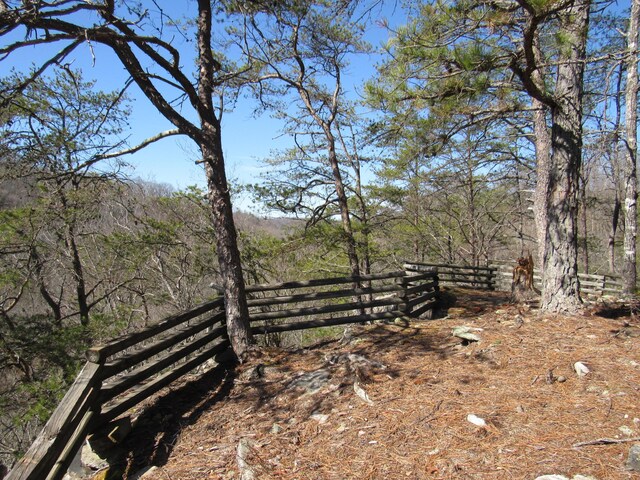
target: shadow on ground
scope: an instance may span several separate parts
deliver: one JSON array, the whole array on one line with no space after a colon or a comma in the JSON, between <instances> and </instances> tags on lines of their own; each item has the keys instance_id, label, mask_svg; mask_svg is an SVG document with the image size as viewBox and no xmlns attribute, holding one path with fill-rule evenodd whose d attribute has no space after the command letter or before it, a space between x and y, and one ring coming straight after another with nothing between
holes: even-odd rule
<instances>
[{"instance_id":1,"label":"shadow on ground","mask_svg":"<svg viewBox=\"0 0 640 480\"><path fill-rule=\"evenodd\" d=\"M285 422L293 416L311 415L318 411L329 411L345 394L353 395L354 381L375 382L378 376L399 377L413 355L430 355L441 361L451 354L451 338L446 330L431 328L428 320L398 318L393 322L351 326L351 341L345 342L335 339L326 339L308 347L291 350L268 348L254 360L244 365L218 366L194 380L181 382L148 404L138 419L132 432L122 445L118 458L110 460L115 475L109 478L126 478L149 466L164 466L171 456L175 444L184 429L194 424L217 404L228 400L239 403L245 411L269 411L268 423ZM465 316L477 315L505 303L505 295L494 292L447 291L438 317L447 317L448 309L464 304ZM310 395L295 382L305 375L310 375L312 383L315 372L326 381L319 388L321 395ZM217 417L206 421L218 423Z\"/></svg>"},{"instance_id":2,"label":"shadow on ground","mask_svg":"<svg viewBox=\"0 0 640 480\"><path fill-rule=\"evenodd\" d=\"M218 365L195 380L184 382L156 399L152 404L145 408L142 414L137 418L133 431L122 444L115 458L110 458L111 472L109 479L126 478L148 466L154 465L158 466L166 464L176 439L184 428L197 422L201 415L217 402L227 397L232 389L235 372L234 366L225 367Z\"/></svg>"}]
</instances>

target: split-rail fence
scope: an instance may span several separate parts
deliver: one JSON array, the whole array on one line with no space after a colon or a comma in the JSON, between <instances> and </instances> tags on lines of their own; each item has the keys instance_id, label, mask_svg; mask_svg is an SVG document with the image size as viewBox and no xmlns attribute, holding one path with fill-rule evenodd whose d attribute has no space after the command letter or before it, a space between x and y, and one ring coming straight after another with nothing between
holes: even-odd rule
<instances>
[{"instance_id":1,"label":"split-rail fence","mask_svg":"<svg viewBox=\"0 0 640 480\"><path fill-rule=\"evenodd\" d=\"M69 390L26 454L9 473L7 480L57 480L62 478L87 437L116 418L131 412L134 407L170 383L204 364L229 348L225 319L223 298L217 298L183 313L169 317L151 327L88 350L87 361ZM332 278L247 287L252 332L256 335L397 318L405 315L418 316L430 313L437 301L438 279L436 272L418 272L407 270L357 277Z\"/></svg>"},{"instance_id":2,"label":"split-rail fence","mask_svg":"<svg viewBox=\"0 0 640 480\"><path fill-rule=\"evenodd\" d=\"M122 415L170 383L229 349L223 299L217 298L183 313L169 317L149 328L88 350L86 363L73 384L27 453L9 473L7 480L60 480L87 436ZM473 288L510 290L513 265L496 265L485 267L427 263L409 263L404 265L405 270L358 277L345 277L247 286L251 327L254 334L263 335L314 328L397 318L406 315L417 317L431 312L435 307L440 284L454 284ZM607 275L584 275L580 274L582 294L599 295L621 292L620 278ZM538 274L533 279L539 283Z\"/></svg>"},{"instance_id":3,"label":"split-rail fence","mask_svg":"<svg viewBox=\"0 0 640 480\"><path fill-rule=\"evenodd\" d=\"M456 285L473 288L485 288L491 290L509 291L512 285L514 262L496 262L486 266L467 266L432 263L415 263L404 265L408 270L418 272L430 271L434 270L438 272L439 281L441 285ZM589 296L617 295L622 293L622 281L620 276L604 274L592 274L578 273L581 294ZM534 268L534 286L540 291L542 279L538 270Z\"/></svg>"}]
</instances>

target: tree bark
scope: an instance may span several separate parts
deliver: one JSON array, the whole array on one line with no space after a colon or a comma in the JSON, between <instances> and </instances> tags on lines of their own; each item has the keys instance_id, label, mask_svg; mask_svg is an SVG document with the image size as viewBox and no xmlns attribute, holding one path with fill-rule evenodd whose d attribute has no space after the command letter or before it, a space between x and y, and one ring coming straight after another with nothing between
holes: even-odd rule
<instances>
[{"instance_id":1,"label":"tree bark","mask_svg":"<svg viewBox=\"0 0 640 480\"><path fill-rule=\"evenodd\" d=\"M615 256L615 239L617 231L621 207L621 204L617 189L616 187L611 223L611 228L608 240L608 254L609 270L610 274L615 274L616 269Z\"/></svg>"},{"instance_id":2,"label":"tree bark","mask_svg":"<svg viewBox=\"0 0 640 480\"><path fill-rule=\"evenodd\" d=\"M587 175L580 175L579 186L579 195L580 199L579 214L579 230L582 235L580 248L582 259L582 267L585 274L589 274L589 261L588 238L587 206Z\"/></svg>"},{"instance_id":3,"label":"tree bark","mask_svg":"<svg viewBox=\"0 0 640 480\"><path fill-rule=\"evenodd\" d=\"M636 288L637 272L637 262L636 258L637 244L637 199L638 195L637 186L637 107L638 85L638 37L640 17L640 0L632 0L631 11L627 36L627 58L626 62L627 74L627 81L625 91L625 147L624 151L626 167L625 172L624 228L624 250L622 274L623 278L623 291L628 294L633 294Z\"/></svg>"},{"instance_id":4,"label":"tree bark","mask_svg":"<svg viewBox=\"0 0 640 480\"><path fill-rule=\"evenodd\" d=\"M548 222L547 212L549 195L549 171L551 163L551 136L547 121L548 107L541 101L533 96L532 105L534 109L533 120L534 143L536 155L536 181L533 210L536 227L538 265L543 266L546 247L546 234ZM537 60L542 58L539 45L539 36L536 31L532 44L533 54ZM533 82L540 87L544 85L543 72L539 69L535 69L532 74ZM544 272L541 268L541 274L544 279Z\"/></svg>"},{"instance_id":5,"label":"tree bark","mask_svg":"<svg viewBox=\"0 0 640 480\"><path fill-rule=\"evenodd\" d=\"M227 329L232 348L241 362L253 342L249 320L249 313L239 251L230 195L225 170L222 146L220 123L215 113L212 96L214 90L213 79L217 66L212 54L211 43L212 13L210 0L198 0L198 15L197 28L198 32L199 74L198 95L200 103L203 107L199 111L201 130L204 140L199 144L207 178L209 200L212 210L212 218L215 229L217 253L219 261L224 292Z\"/></svg>"},{"instance_id":6,"label":"tree bark","mask_svg":"<svg viewBox=\"0 0 640 480\"><path fill-rule=\"evenodd\" d=\"M534 195L534 219L536 227L538 247L537 249L538 261L538 265L543 265L545 253L547 222L547 211L549 192L549 170L551 161L550 157L551 145L551 139L546 119L547 108L540 101L533 99L532 103L535 109L533 122L535 139L534 143L536 155L536 183ZM542 274L544 278L544 272Z\"/></svg>"},{"instance_id":7,"label":"tree bark","mask_svg":"<svg viewBox=\"0 0 640 480\"><path fill-rule=\"evenodd\" d=\"M578 0L558 14L560 25L566 36L565 55L558 67L554 105L551 109L552 121L551 139L552 153L549 174L549 201L547 211L546 247L543 265L544 275L541 308L548 311L574 313L580 309L582 302L580 298L577 261L577 219L579 176L581 166L582 134L582 107L583 77L590 2Z\"/></svg>"},{"instance_id":8,"label":"tree bark","mask_svg":"<svg viewBox=\"0 0 640 480\"><path fill-rule=\"evenodd\" d=\"M352 276L360 276L360 269L356 243L351 221L351 217L349 209L347 196L345 190L339 163L336 152L335 137L332 132L330 124L318 120L324 130L328 145L328 151L329 161L332 171L337 199L341 216L341 220L344 234L348 258Z\"/></svg>"},{"instance_id":9,"label":"tree bark","mask_svg":"<svg viewBox=\"0 0 640 480\"><path fill-rule=\"evenodd\" d=\"M66 194L60 180L56 180L59 192L60 200L62 207L62 211L66 213L68 217L64 221L66 222L64 235L65 245L70 258L75 282L76 297L81 324L85 326L89 325L89 306L83 265L76 239L76 222L74 208L68 204ZM74 188L78 188L74 181Z\"/></svg>"}]
</instances>

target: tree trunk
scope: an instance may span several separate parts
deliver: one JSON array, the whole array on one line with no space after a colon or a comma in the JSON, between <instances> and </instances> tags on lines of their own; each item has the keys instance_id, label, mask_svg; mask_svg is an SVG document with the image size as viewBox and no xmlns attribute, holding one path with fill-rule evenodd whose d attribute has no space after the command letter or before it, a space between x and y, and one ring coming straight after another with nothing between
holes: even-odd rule
<instances>
[{"instance_id":1,"label":"tree trunk","mask_svg":"<svg viewBox=\"0 0 640 480\"><path fill-rule=\"evenodd\" d=\"M227 330L228 336L235 354L242 362L253 342L249 320L249 314L244 281L228 183L226 177L219 119L216 115L212 97L215 87L213 79L219 64L214 60L211 48L212 9L210 0L198 0L198 53L199 71L198 98L202 106L199 110L202 140L199 144L207 178L209 200L212 210L212 217L216 238L216 244L224 292Z\"/></svg>"},{"instance_id":2,"label":"tree trunk","mask_svg":"<svg viewBox=\"0 0 640 480\"><path fill-rule=\"evenodd\" d=\"M534 195L534 220L536 226L538 265L543 265L545 253L547 222L547 212L549 193L549 170L551 162L550 158L551 144L551 138L547 124L546 117L547 108L542 103L535 99L533 99L532 103L535 109L534 116L534 130L536 158L536 183ZM541 272L543 277L545 272Z\"/></svg>"},{"instance_id":3,"label":"tree trunk","mask_svg":"<svg viewBox=\"0 0 640 480\"><path fill-rule=\"evenodd\" d=\"M78 304L78 311L80 316L81 324L85 326L89 324L89 307L87 297L84 275L84 271L77 244L75 238L75 233L72 225L68 225L65 242L71 259L73 272L76 285L76 296Z\"/></svg>"},{"instance_id":4,"label":"tree trunk","mask_svg":"<svg viewBox=\"0 0 640 480\"><path fill-rule=\"evenodd\" d=\"M582 137L582 98L584 63L589 16L590 1L577 1L558 14L561 29L565 32L567 44L564 48L565 54L558 68L555 95L555 105L551 108L552 120L551 142L552 150L551 163L549 171L549 201L547 209L547 220L546 245L543 267L544 272L541 308L546 311L574 313L580 309L582 302L580 298L577 262L577 217L579 178L581 163Z\"/></svg>"},{"instance_id":5,"label":"tree trunk","mask_svg":"<svg viewBox=\"0 0 640 480\"><path fill-rule=\"evenodd\" d=\"M615 239L617 231L621 207L621 204L617 189L616 190L612 215L611 226L608 243L609 270L610 274L615 274L616 270L615 261Z\"/></svg>"},{"instance_id":6,"label":"tree trunk","mask_svg":"<svg viewBox=\"0 0 640 480\"><path fill-rule=\"evenodd\" d=\"M534 143L536 155L536 181L533 210L536 229L538 265L542 266L544 261L546 244L546 239L549 191L549 173L551 162L551 135L547 123L548 107L543 102L536 98L532 98L532 105L534 109L533 122ZM532 74L532 81L541 88L544 84L543 70L535 69ZM542 56L539 44L539 36L536 31L532 46L535 57L541 60ZM544 272L541 268L541 275L544 279Z\"/></svg>"},{"instance_id":7,"label":"tree trunk","mask_svg":"<svg viewBox=\"0 0 640 480\"><path fill-rule=\"evenodd\" d=\"M586 193L587 187L587 179L583 176L581 176L579 185L580 193L580 202L579 213L580 225L579 232L581 232L582 238L580 247L582 259L582 267L585 274L589 274L589 260L588 243L587 220L587 197Z\"/></svg>"},{"instance_id":8,"label":"tree trunk","mask_svg":"<svg viewBox=\"0 0 640 480\"><path fill-rule=\"evenodd\" d=\"M328 125L324 125L325 134L328 142L328 150L329 160L332 171L338 202L349 262L352 276L360 276L360 269L355 238L352 227L347 197L336 152L335 139Z\"/></svg>"},{"instance_id":9,"label":"tree trunk","mask_svg":"<svg viewBox=\"0 0 640 480\"><path fill-rule=\"evenodd\" d=\"M69 215L69 218L65 219L66 225L64 236L66 249L71 261L76 290L76 297L81 324L85 326L89 324L89 309L83 265L76 240L75 225L75 214L73 211L74 207L68 205L66 194L62 185L58 178L57 183L63 212ZM79 187L75 185L76 190Z\"/></svg>"},{"instance_id":10,"label":"tree trunk","mask_svg":"<svg viewBox=\"0 0 640 480\"><path fill-rule=\"evenodd\" d=\"M224 291L227 331L233 349L241 362L253 342L249 321L249 314L245 291L245 287L232 210L232 206L226 179L222 157L221 143L217 133L218 140L201 146L208 186L208 196L212 211L212 219L215 231L217 252Z\"/></svg>"},{"instance_id":11,"label":"tree trunk","mask_svg":"<svg viewBox=\"0 0 640 480\"><path fill-rule=\"evenodd\" d=\"M637 109L638 83L638 36L640 17L640 0L632 0L629 28L627 34L627 58L626 62L627 74L627 80L625 92L625 174L624 233L624 252L622 273L623 279L623 289L625 293L631 294L635 293L637 276L636 253L637 231Z\"/></svg>"}]
</instances>

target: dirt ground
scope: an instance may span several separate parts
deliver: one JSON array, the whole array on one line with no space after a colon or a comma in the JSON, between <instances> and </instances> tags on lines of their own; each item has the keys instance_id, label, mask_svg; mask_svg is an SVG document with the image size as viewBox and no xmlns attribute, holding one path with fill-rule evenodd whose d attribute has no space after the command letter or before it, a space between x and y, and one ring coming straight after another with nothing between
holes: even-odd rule
<instances>
[{"instance_id":1,"label":"dirt ground","mask_svg":"<svg viewBox=\"0 0 640 480\"><path fill-rule=\"evenodd\" d=\"M551 316L525 306L508 304L506 294L455 290L456 302L441 319L357 326L349 342L328 341L303 349L288 351L268 349L260 359L227 372L219 368L170 388L146 407L128 441L127 469L130 474L152 464L158 467L144 479L462 479L534 479L542 474L583 475L605 480L640 478L624 468L629 449L640 436L640 323L631 307L611 302L591 305L582 316ZM467 341L452 335L452 328L467 325L480 341ZM581 378L573 369L576 361L588 366L589 372Z\"/></svg>"}]
</instances>

